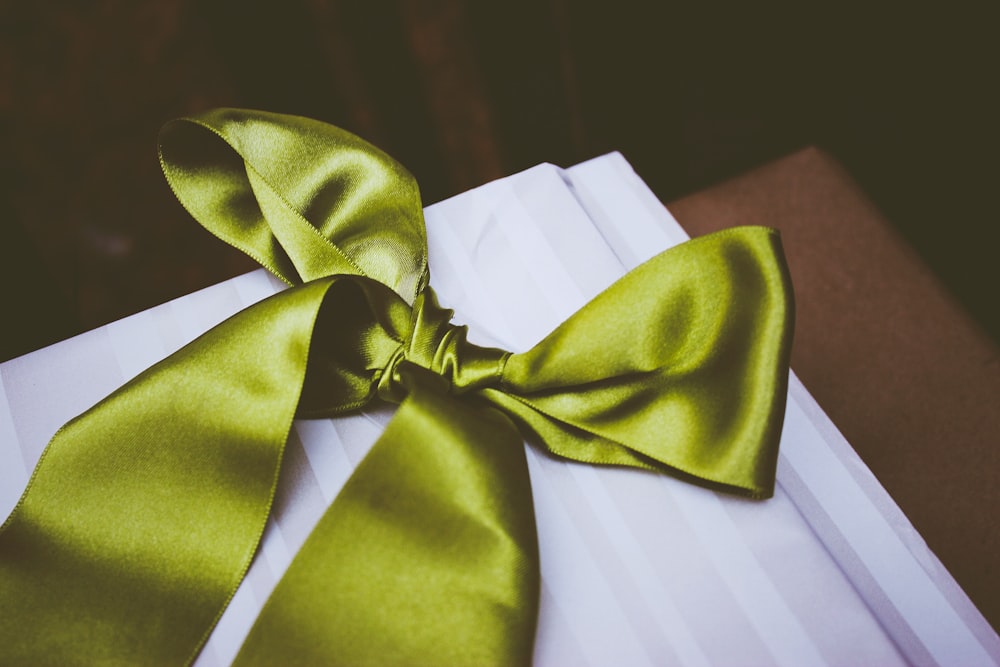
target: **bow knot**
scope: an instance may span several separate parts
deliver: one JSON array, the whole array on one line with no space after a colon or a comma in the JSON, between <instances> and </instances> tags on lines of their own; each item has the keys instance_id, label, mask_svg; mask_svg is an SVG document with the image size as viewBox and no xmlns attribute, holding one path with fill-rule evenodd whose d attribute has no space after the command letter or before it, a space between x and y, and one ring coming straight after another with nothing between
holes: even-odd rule
<instances>
[{"instance_id":1,"label":"bow knot","mask_svg":"<svg viewBox=\"0 0 1000 667\"><path fill-rule=\"evenodd\" d=\"M467 326L451 324L453 310L441 307L433 291L428 285L418 295L413 305L410 333L393 354L376 383L378 396L384 400L399 403L406 397L408 383L403 381L404 372L400 372L408 365L419 366L444 382L429 381L440 385L445 392L460 395L488 386L499 386L503 370L510 353L500 349L479 346L467 341Z\"/></svg>"}]
</instances>

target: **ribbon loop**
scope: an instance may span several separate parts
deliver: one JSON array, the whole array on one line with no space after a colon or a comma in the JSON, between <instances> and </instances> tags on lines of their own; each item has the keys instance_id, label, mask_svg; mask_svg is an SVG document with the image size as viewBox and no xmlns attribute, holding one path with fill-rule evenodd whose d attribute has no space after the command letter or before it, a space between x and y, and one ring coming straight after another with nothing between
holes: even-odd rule
<instances>
[{"instance_id":1,"label":"ribbon loop","mask_svg":"<svg viewBox=\"0 0 1000 667\"><path fill-rule=\"evenodd\" d=\"M241 109L217 109L192 117L169 122L160 133L160 160L165 175L179 201L209 231L250 256L287 283L292 285L335 274L361 274L382 282L411 304L426 274L427 245L419 191L414 178L404 167L380 150L340 128L307 118Z\"/></svg>"},{"instance_id":2,"label":"ribbon loop","mask_svg":"<svg viewBox=\"0 0 1000 667\"><path fill-rule=\"evenodd\" d=\"M589 463L623 465L677 473L706 485L754 497L769 497L773 494L778 446L783 420L794 315L793 294L777 231L761 227L737 227L696 239L665 251L632 271L574 314L531 350L511 356L504 369L503 392L488 391L490 400L516 416L525 427L539 435L546 449L563 457Z\"/></svg>"}]
</instances>

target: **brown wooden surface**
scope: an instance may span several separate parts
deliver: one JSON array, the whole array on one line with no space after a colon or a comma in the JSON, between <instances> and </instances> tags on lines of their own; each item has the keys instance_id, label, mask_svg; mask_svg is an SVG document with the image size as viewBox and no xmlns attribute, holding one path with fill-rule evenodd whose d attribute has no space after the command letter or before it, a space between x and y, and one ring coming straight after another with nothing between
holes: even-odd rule
<instances>
[{"instance_id":1,"label":"brown wooden surface","mask_svg":"<svg viewBox=\"0 0 1000 667\"><path fill-rule=\"evenodd\" d=\"M795 290L797 309L792 368L995 628L1000 628L1000 529L994 516L1000 504L1000 362L996 345L972 321L834 159L816 149L806 149L732 180L667 205L691 236L741 224L768 225L781 230Z\"/></svg>"}]
</instances>

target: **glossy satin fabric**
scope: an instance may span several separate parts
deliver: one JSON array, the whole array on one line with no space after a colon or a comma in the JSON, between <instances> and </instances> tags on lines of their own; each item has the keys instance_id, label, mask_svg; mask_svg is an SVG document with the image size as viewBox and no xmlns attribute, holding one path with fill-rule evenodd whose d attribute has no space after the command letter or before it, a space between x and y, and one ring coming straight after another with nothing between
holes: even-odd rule
<instances>
[{"instance_id":1,"label":"glossy satin fabric","mask_svg":"<svg viewBox=\"0 0 1000 667\"><path fill-rule=\"evenodd\" d=\"M61 429L50 443L21 501L0 533L0 664L185 664L193 660L248 568L270 510L284 445L294 417L333 416L381 399L402 403L394 419L328 510L268 600L236 664L524 664L530 662L538 604L538 553L523 438L555 455L593 464L625 465L659 471L756 498L771 495L786 391L792 317L790 286L776 231L742 227L692 241L662 253L614 284L525 354L470 345L428 286L426 242L418 190L411 176L389 157L342 130L307 119L241 110L219 110L168 125L161 136L161 162L180 202L210 231L254 257L294 287L245 310L158 364Z\"/></svg>"}]
</instances>

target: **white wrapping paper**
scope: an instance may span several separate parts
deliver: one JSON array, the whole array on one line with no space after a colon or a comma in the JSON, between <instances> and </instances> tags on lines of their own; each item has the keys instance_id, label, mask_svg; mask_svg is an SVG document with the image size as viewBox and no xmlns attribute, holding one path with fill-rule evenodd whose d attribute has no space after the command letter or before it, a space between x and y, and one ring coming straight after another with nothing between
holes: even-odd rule
<instances>
[{"instance_id":1,"label":"white wrapping paper","mask_svg":"<svg viewBox=\"0 0 1000 667\"><path fill-rule=\"evenodd\" d=\"M1000 640L798 380L792 378L774 498L763 502L735 498L647 472L596 467L555 460L528 447L542 561L542 599L535 659L536 665L785 665L1000 665ZM432 282L443 304L456 310L456 320L470 325L472 341L520 351L528 348L620 275L687 236L619 154L610 154L565 170L544 164L426 208ZM10 513L45 445L59 426L141 371L233 313L284 287L261 269L0 365L0 518ZM336 420L297 421L288 446L275 510L252 568L195 664L203 667L229 664L266 598L311 529L393 413L387 406Z\"/></svg>"}]
</instances>

